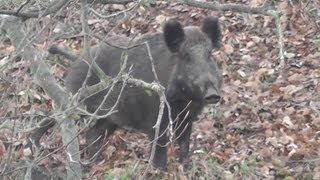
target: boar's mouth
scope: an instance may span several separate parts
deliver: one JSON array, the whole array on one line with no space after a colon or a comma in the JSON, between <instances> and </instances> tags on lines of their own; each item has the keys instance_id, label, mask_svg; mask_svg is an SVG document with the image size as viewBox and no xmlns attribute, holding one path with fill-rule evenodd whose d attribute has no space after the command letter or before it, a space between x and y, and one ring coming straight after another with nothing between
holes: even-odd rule
<instances>
[{"instance_id":1,"label":"boar's mouth","mask_svg":"<svg viewBox=\"0 0 320 180\"><path fill-rule=\"evenodd\" d=\"M221 97L220 96L215 94L210 94L212 95L206 95L203 99L203 101L207 104L216 104L220 101Z\"/></svg>"}]
</instances>

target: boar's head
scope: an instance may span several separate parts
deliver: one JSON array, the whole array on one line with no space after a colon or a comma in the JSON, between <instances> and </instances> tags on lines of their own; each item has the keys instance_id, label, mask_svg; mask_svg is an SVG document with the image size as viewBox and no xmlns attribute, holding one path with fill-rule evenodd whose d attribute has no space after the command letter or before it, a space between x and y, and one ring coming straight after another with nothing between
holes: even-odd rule
<instances>
[{"instance_id":1,"label":"boar's head","mask_svg":"<svg viewBox=\"0 0 320 180\"><path fill-rule=\"evenodd\" d=\"M164 26L164 37L167 47L172 53L171 59L176 62L171 75L167 89L167 97L172 101L190 101L211 104L219 102L220 98L220 90L222 82L222 78L215 61L213 61L211 53L212 49L218 47L221 36L219 24L217 19L212 17L207 17L204 21L201 28L195 27L189 27L183 28L179 22L172 20L168 21Z\"/></svg>"}]
</instances>

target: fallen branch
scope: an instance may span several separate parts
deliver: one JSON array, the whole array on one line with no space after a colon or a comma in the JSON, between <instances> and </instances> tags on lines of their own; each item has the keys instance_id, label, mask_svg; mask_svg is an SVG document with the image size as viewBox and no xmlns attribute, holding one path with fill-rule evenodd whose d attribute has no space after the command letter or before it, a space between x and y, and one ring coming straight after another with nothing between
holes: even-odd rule
<instances>
[{"instance_id":1,"label":"fallen branch","mask_svg":"<svg viewBox=\"0 0 320 180\"><path fill-rule=\"evenodd\" d=\"M87 3L103 4L128 4L126 3L137 1L135 0L87 0Z\"/></svg>"}]
</instances>

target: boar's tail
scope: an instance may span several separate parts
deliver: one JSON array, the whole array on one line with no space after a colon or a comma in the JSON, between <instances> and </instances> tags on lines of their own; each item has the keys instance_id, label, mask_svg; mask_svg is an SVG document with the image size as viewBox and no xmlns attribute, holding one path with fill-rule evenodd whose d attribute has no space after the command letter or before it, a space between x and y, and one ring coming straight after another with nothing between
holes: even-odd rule
<instances>
[{"instance_id":1,"label":"boar's tail","mask_svg":"<svg viewBox=\"0 0 320 180\"><path fill-rule=\"evenodd\" d=\"M204 19L203 23L201 28L203 32L207 34L211 40L212 44L214 48L219 48L220 46L220 41L222 37L220 27L218 18L214 17L208 17Z\"/></svg>"},{"instance_id":2,"label":"boar's tail","mask_svg":"<svg viewBox=\"0 0 320 180\"><path fill-rule=\"evenodd\" d=\"M79 56L78 56L73 52L70 50L68 50L64 48L62 48L55 44L53 44L50 48L49 46L48 52L52 54L58 54L63 56L68 59L72 61L77 61L79 58Z\"/></svg>"}]
</instances>

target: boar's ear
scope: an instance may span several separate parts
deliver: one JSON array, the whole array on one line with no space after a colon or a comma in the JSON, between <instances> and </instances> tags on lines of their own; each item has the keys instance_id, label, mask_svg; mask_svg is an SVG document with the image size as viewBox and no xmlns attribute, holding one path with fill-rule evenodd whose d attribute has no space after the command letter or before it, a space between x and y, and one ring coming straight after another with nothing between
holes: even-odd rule
<instances>
[{"instance_id":1,"label":"boar's ear","mask_svg":"<svg viewBox=\"0 0 320 180\"><path fill-rule=\"evenodd\" d=\"M220 47L220 45L221 33L218 19L214 17L208 17L204 19L202 26L202 30L210 39L214 48L216 48Z\"/></svg>"},{"instance_id":2,"label":"boar's ear","mask_svg":"<svg viewBox=\"0 0 320 180\"><path fill-rule=\"evenodd\" d=\"M179 49L181 45L181 44L185 39L185 34L183 28L181 24L175 20L170 20L166 22L163 29L165 42L171 52L177 52Z\"/></svg>"}]
</instances>

